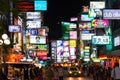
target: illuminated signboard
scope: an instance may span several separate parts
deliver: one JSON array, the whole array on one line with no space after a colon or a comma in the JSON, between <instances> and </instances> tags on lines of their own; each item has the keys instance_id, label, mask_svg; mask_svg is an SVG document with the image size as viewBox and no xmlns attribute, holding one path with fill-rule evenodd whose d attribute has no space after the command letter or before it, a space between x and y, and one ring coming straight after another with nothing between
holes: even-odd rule
<instances>
[{"instance_id":1,"label":"illuminated signboard","mask_svg":"<svg viewBox=\"0 0 120 80\"><path fill-rule=\"evenodd\" d=\"M110 43L110 37L108 36L93 36L92 39L92 44L101 45L105 45Z\"/></svg>"},{"instance_id":2,"label":"illuminated signboard","mask_svg":"<svg viewBox=\"0 0 120 80\"><path fill-rule=\"evenodd\" d=\"M20 26L13 25L9 25L9 32L20 32L21 30Z\"/></svg>"},{"instance_id":3,"label":"illuminated signboard","mask_svg":"<svg viewBox=\"0 0 120 80\"><path fill-rule=\"evenodd\" d=\"M78 21L78 18L77 17L74 17L70 18L70 21Z\"/></svg>"},{"instance_id":4,"label":"illuminated signboard","mask_svg":"<svg viewBox=\"0 0 120 80\"><path fill-rule=\"evenodd\" d=\"M63 44L63 48L64 46L63 51L64 53L63 54L64 59L65 57L69 57L70 53L69 52L69 41L64 41Z\"/></svg>"},{"instance_id":5,"label":"illuminated signboard","mask_svg":"<svg viewBox=\"0 0 120 80\"><path fill-rule=\"evenodd\" d=\"M48 51L42 50L38 51L36 51L36 56L40 58L40 59L47 60L47 57Z\"/></svg>"},{"instance_id":6,"label":"illuminated signboard","mask_svg":"<svg viewBox=\"0 0 120 80\"><path fill-rule=\"evenodd\" d=\"M77 31L70 31L70 39L77 39Z\"/></svg>"},{"instance_id":7,"label":"illuminated signboard","mask_svg":"<svg viewBox=\"0 0 120 80\"><path fill-rule=\"evenodd\" d=\"M57 62L62 62L63 54L63 41L61 40L57 40L57 53L56 54L57 58Z\"/></svg>"},{"instance_id":8,"label":"illuminated signboard","mask_svg":"<svg viewBox=\"0 0 120 80\"><path fill-rule=\"evenodd\" d=\"M40 51L36 51L36 55L39 56L47 56L48 52L49 51L41 50Z\"/></svg>"},{"instance_id":9,"label":"illuminated signboard","mask_svg":"<svg viewBox=\"0 0 120 80\"><path fill-rule=\"evenodd\" d=\"M31 29L27 31L30 32L30 35L38 35L38 29Z\"/></svg>"},{"instance_id":10,"label":"illuminated signboard","mask_svg":"<svg viewBox=\"0 0 120 80\"><path fill-rule=\"evenodd\" d=\"M109 21L105 19L104 20L98 19L94 19L92 22L92 26L96 28L102 28L110 26L109 25Z\"/></svg>"},{"instance_id":11,"label":"illuminated signboard","mask_svg":"<svg viewBox=\"0 0 120 80\"><path fill-rule=\"evenodd\" d=\"M91 21L95 18L92 17L88 17L90 16L87 14L81 14L81 21Z\"/></svg>"},{"instance_id":12,"label":"illuminated signboard","mask_svg":"<svg viewBox=\"0 0 120 80\"><path fill-rule=\"evenodd\" d=\"M79 25L79 29L81 29L90 30L91 28L91 22L80 22Z\"/></svg>"},{"instance_id":13,"label":"illuminated signboard","mask_svg":"<svg viewBox=\"0 0 120 80\"><path fill-rule=\"evenodd\" d=\"M71 47L70 48L70 55L75 55L76 49L77 48Z\"/></svg>"},{"instance_id":14,"label":"illuminated signboard","mask_svg":"<svg viewBox=\"0 0 120 80\"><path fill-rule=\"evenodd\" d=\"M88 10L88 6L83 6L83 12L88 12L89 8Z\"/></svg>"},{"instance_id":15,"label":"illuminated signboard","mask_svg":"<svg viewBox=\"0 0 120 80\"><path fill-rule=\"evenodd\" d=\"M40 36L30 36L30 43L33 44L46 44L46 37Z\"/></svg>"},{"instance_id":16,"label":"illuminated signboard","mask_svg":"<svg viewBox=\"0 0 120 80\"><path fill-rule=\"evenodd\" d=\"M93 62L99 62L102 61L98 58L92 58Z\"/></svg>"},{"instance_id":17,"label":"illuminated signboard","mask_svg":"<svg viewBox=\"0 0 120 80\"><path fill-rule=\"evenodd\" d=\"M96 35L94 34L91 33L87 34L81 34L81 39L84 40L91 40L93 35Z\"/></svg>"},{"instance_id":18,"label":"illuminated signboard","mask_svg":"<svg viewBox=\"0 0 120 80\"><path fill-rule=\"evenodd\" d=\"M74 55L72 55L68 58L71 60L75 60L77 57Z\"/></svg>"},{"instance_id":19,"label":"illuminated signboard","mask_svg":"<svg viewBox=\"0 0 120 80\"><path fill-rule=\"evenodd\" d=\"M103 19L120 19L120 9L104 9L103 12Z\"/></svg>"},{"instance_id":20,"label":"illuminated signboard","mask_svg":"<svg viewBox=\"0 0 120 80\"><path fill-rule=\"evenodd\" d=\"M102 17L102 9L94 9L90 8L88 12L90 18L91 17Z\"/></svg>"},{"instance_id":21,"label":"illuminated signboard","mask_svg":"<svg viewBox=\"0 0 120 80\"><path fill-rule=\"evenodd\" d=\"M53 40L51 43L51 57L55 62L56 58L57 48L57 42Z\"/></svg>"},{"instance_id":22,"label":"illuminated signboard","mask_svg":"<svg viewBox=\"0 0 120 80\"><path fill-rule=\"evenodd\" d=\"M101 9L105 8L105 1L90 1L90 8L95 9Z\"/></svg>"},{"instance_id":23,"label":"illuminated signboard","mask_svg":"<svg viewBox=\"0 0 120 80\"><path fill-rule=\"evenodd\" d=\"M41 17L41 12L27 12L26 15L27 19L40 19Z\"/></svg>"},{"instance_id":24,"label":"illuminated signboard","mask_svg":"<svg viewBox=\"0 0 120 80\"><path fill-rule=\"evenodd\" d=\"M40 50L48 50L48 45L44 44L37 44L39 45L36 44L31 46L36 49L37 48Z\"/></svg>"},{"instance_id":25,"label":"illuminated signboard","mask_svg":"<svg viewBox=\"0 0 120 80\"><path fill-rule=\"evenodd\" d=\"M70 47L76 47L76 40L70 40Z\"/></svg>"},{"instance_id":26,"label":"illuminated signboard","mask_svg":"<svg viewBox=\"0 0 120 80\"><path fill-rule=\"evenodd\" d=\"M82 30L82 32L81 30L82 34L89 34L90 32L90 30Z\"/></svg>"},{"instance_id":27,"label":"illuminated signboard","mask_svg":"<svg viewBox=\"0 0 120 80\"><path fill-rule=\"evenodd\" d=\"M118 36L114 38L114 45L115 47L120 45L120 36Z\"/></svg>"},{"instance_id":28,"label":"illuminated signboard","mask_svg":"<svg viewBox=\"0 0 120 80\"><path fill-rule=\"evenodd\" d=\"M37 1L34 1L34 10L46 11L47 9L47 0L43 0L39 1L35 0Z\"/></svg>"},{"instance_id":29,"label":"illuminated signboard","mask_svg":"<svg viewBox=\"0 0 120 80\"><path fill-rule=\"evenodd\" d=\"M39 20L34 20L32 21L26 21L26 24L27 28L41 28L41 21Z\"/></svg>"},{"instance_id":30,"label":"illuminated signboard","mask_svg":"<svg viewBox=\"0 0 120 80\"><path fill-rule=\"evenodd\" d=\"M21 11L26 12L30 11L34 11L34 3L30 1L19 1L16 5L17 8Z\"/></svg>"},{"instance_id":31,"label":"illuminated signboard","mask_svg":"<svg viewBox=\"0 0 120 80\"><path fill-rule=\"evenodd\" d=\"M69 28L77 28L77 24L73 23L70 23Z\"/></svg>"},{"instance_id":32,"label":"illuminated signboard","mask_svg":"<svg viewBox=\"0 0 120 80\"><path fill-rule=\"evenodd\" d=\"M69 45L64 45L64 50L63 48L64 52L69 52ZM65 41L64 43L66 43Z\"/></svg>"},{"instance_id":33,"label":"illuminated signboard","mask_svg":"<svg viewBox=\"0 0 120 80\"><path fill-rule=\"evenodd\" d=\"M45 29L39 29L38 32L38 36L45 36Z\"/></svg>"}]
</instances>

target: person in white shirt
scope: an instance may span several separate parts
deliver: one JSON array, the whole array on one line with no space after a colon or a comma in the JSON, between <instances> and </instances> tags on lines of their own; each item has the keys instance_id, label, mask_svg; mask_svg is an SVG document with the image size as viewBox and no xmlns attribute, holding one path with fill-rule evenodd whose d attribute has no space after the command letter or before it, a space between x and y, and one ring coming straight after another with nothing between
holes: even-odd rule
<instances>
[{"instance_id":1,"label":"person in white shirt","mask_svg":"<svg viewBox=\"0 0 120 80\"><path fill-rule=\"evenodd\" d=\"M114 80L120 80L120 72L119 63L117 61L114 66L114 67L111 72L111 76L113 79Z\"/></svg>"}]
</instances>

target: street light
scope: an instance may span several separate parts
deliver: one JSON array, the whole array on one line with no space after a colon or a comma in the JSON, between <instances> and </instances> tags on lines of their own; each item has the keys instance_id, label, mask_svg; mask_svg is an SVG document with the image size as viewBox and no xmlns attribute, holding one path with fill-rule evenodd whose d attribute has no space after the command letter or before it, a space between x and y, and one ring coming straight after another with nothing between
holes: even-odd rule
<instances>
[{"instance_id":1,"label":"street light","mask_svg":"<svg viewBox=\"0 0 120 80\"><path fill-rule=\"evenodd\" d=\"M2 37L2 39L0 39L0 46L2 46L4 50L3 58L4 66L4 75L6 76L7 75L6 70L6 49L7 51L6 46L10 44L10 41L7 34L3 34Z\"/></svg>"}]
</instances>

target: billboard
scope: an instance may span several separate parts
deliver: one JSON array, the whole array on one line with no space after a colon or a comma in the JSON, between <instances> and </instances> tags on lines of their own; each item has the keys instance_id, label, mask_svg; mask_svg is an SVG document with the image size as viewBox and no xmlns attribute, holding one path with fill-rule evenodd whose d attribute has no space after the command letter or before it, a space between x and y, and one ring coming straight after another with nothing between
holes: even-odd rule
<instances>
[{"instance_id":1,"label":"billboard","mask_svg":"<svg viewBox=\"0 0 120 80\"><path fill-rule=\"evenodd\" d=\"M103 19L120 19L120 9L104 9L103 12Z\"/></svg>"},{"instance_id":2,"label":"billboard","mask_svg":"<svg viewBox=\"0 0 120 80\"><path fill-rule=\"evenodd\" d=\"M105 45L110 43L110 37L108 36L92 36L92 44L101 45Z\"/></svg>"},{"instance_id":3,"label":"billboard","mask_svg":"<svg viewBox=\"0 0 120 80\"><path fill-rule=\"evenodd\" d=\"M92 22L92 27L97 28L104 28L109 26L109 21L107 19L101 20L103 19L94 19Z\"/></svg>"},{"instance_id":4,"label":"billboard","mask_svg":"<svg viewBox=\"0 0 120 80\"><path fill-rule=\"evenodd\" d=\"M101 9L105 8L105 1L90 1L90 8L95 9Z\"/></svg>"},{"instance_id":5,"label":"billboard","mask_svg":"<svg viewBox=\"0 0 120 80\"><path fill-rule=\"evenodd\" d=\"M37 1L38 0L34 1L34 10L46 11L47 9L47 0L43 0L39 1L41 0Z\"/></svg>"}]
</instances>

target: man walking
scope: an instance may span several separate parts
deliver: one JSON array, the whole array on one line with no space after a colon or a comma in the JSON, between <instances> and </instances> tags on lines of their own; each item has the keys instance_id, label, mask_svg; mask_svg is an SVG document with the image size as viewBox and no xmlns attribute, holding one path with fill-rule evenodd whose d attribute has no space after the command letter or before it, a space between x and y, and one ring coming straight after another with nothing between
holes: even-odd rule
<instances>
[{"instance_id":1,"label":"man walking","mask_svg":"<svg viewBox=\"0 0 120 80\"><path fill-rule=\"evenodd\" d=\"M111 72L111 76L113 80L120 80L120 72L119 63L117 61L114 66L114 67Z\"/></svg>"}]
</instances>

